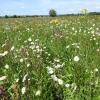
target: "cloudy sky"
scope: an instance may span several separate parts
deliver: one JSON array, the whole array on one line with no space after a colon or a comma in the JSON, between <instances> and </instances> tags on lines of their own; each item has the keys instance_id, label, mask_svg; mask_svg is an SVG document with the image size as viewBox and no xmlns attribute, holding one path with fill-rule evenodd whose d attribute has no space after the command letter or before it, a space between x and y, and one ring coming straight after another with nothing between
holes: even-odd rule
<instances>
[{"instance_id":1,"label":"cloudy sky","mask_svg":"<svg viewBox=\"0 0 100 100\"><path fill-rule=\"evenodd\" d=\"M100 9L100 0L0 0L0 15L15 15L13 14L22 15L47 15L49 10L50 9L52 8L56 10L58 14L74 13L79 13L81 9L85 9L84 8L89 10L90 11L98 11L99 13Z\"/></svg>"}]
</instances>

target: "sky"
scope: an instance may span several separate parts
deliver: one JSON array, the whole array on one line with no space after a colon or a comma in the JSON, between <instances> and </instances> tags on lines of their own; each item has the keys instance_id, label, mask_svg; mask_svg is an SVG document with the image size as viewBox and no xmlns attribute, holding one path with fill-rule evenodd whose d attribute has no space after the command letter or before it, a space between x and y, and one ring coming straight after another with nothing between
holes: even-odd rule
<instances>
[{"instance_id":1,"label":"sky","mask_svg":"<svg viewBox=\"0 0 100 100\"><path fill-rule=\"evenodd\" d=\"M100 12L100 0L0 0L0 15L48 15L49 10L51 9L55 9L57 12L57 14L66 14L75 13L79 13L81 9L88 9L88 11L93 12Z\"/></svg>"}]
</instances>

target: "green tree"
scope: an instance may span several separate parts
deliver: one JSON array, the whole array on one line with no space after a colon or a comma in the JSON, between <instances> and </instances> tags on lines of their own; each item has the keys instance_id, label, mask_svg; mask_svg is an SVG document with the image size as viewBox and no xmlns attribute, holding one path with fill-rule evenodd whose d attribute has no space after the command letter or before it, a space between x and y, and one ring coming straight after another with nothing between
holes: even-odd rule
<instances>
[{"instance_id":1,"label":"green tree","mask_svg":"<svg viewBox=\"0 0 100 100\"><path fill-rule=\"evenodd\" d=\"M57 15L56 11L53 9L52 8L49 12L49 16L52 17L56 17Z\"/></svg>"},{"instance_id":2,"label":"green tree","mask_svg":"<svg viewBox=\"0 0 100 100\"><path fill-rule=\"evenodd\" d=\"M11 17L16 18L17 18L17 15L14 15Z\"/></svg>"},{"instance_id":3,"label":"green tree","mask_svg":"<svg viewBox=\"0 0 100 100\"><path fill-rule=\"evenodd\" d=\"M7 15L5 15L5 18L9 18L9 16Z\"/></svg>"}]
</instances>

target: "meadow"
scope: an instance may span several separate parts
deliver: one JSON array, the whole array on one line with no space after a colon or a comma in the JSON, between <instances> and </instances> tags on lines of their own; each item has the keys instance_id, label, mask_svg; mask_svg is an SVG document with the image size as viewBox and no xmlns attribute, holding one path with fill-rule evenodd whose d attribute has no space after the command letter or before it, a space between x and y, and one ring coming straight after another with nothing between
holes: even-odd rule
<instances>
[{"instance_id":1,"label":"meadow","mask_svg":"<svg viewBox=\"0 0 100 100\"><path fill-rule=\"evenodd\" d=\"M0 21L0 96L1 100L100 100L100 16L74 16L56 17L52 18L50 17L18 18L7 18L9 19L1 18Z\"/></svg>"}]
</instances>

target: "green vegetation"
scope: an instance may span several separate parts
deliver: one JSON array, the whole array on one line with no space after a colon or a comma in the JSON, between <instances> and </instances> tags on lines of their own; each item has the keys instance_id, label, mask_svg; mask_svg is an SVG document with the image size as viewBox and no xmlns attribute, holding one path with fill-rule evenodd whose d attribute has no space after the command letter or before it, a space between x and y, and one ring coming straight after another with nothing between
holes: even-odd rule
<instances>
[{"instance_id":1,"label":"green vegetation","mask_svg":"<svg viewBox=\"0 0 100 100\"><path fill-rule=\"evenodd\" d=\"M10 100L100 100L100 15L96 16L78 16L56 17L48 17L20 18L0 19L0 100L4 100L4 98Z\"/></svg>"},{"instance_id":2,"label":"green vegetation","mask_svg":"<svg viewBox=\"0 0 100 100\"><path fill-rule=\"evenodd\" d=\"M7 15L5 15L5 18L9 18L9 16Z\"/></svg>"},{"instance_id":3,"label":"green vegetation","mask_svg":"<svg viewBox=\"0 0 100 100\"><path fill-rule=\"evenodd\" d=\"M49 16L52 17L56 17L57 15L56 11L53 9L52 8L49 12Z\"/></svg>"}]
</instances>

